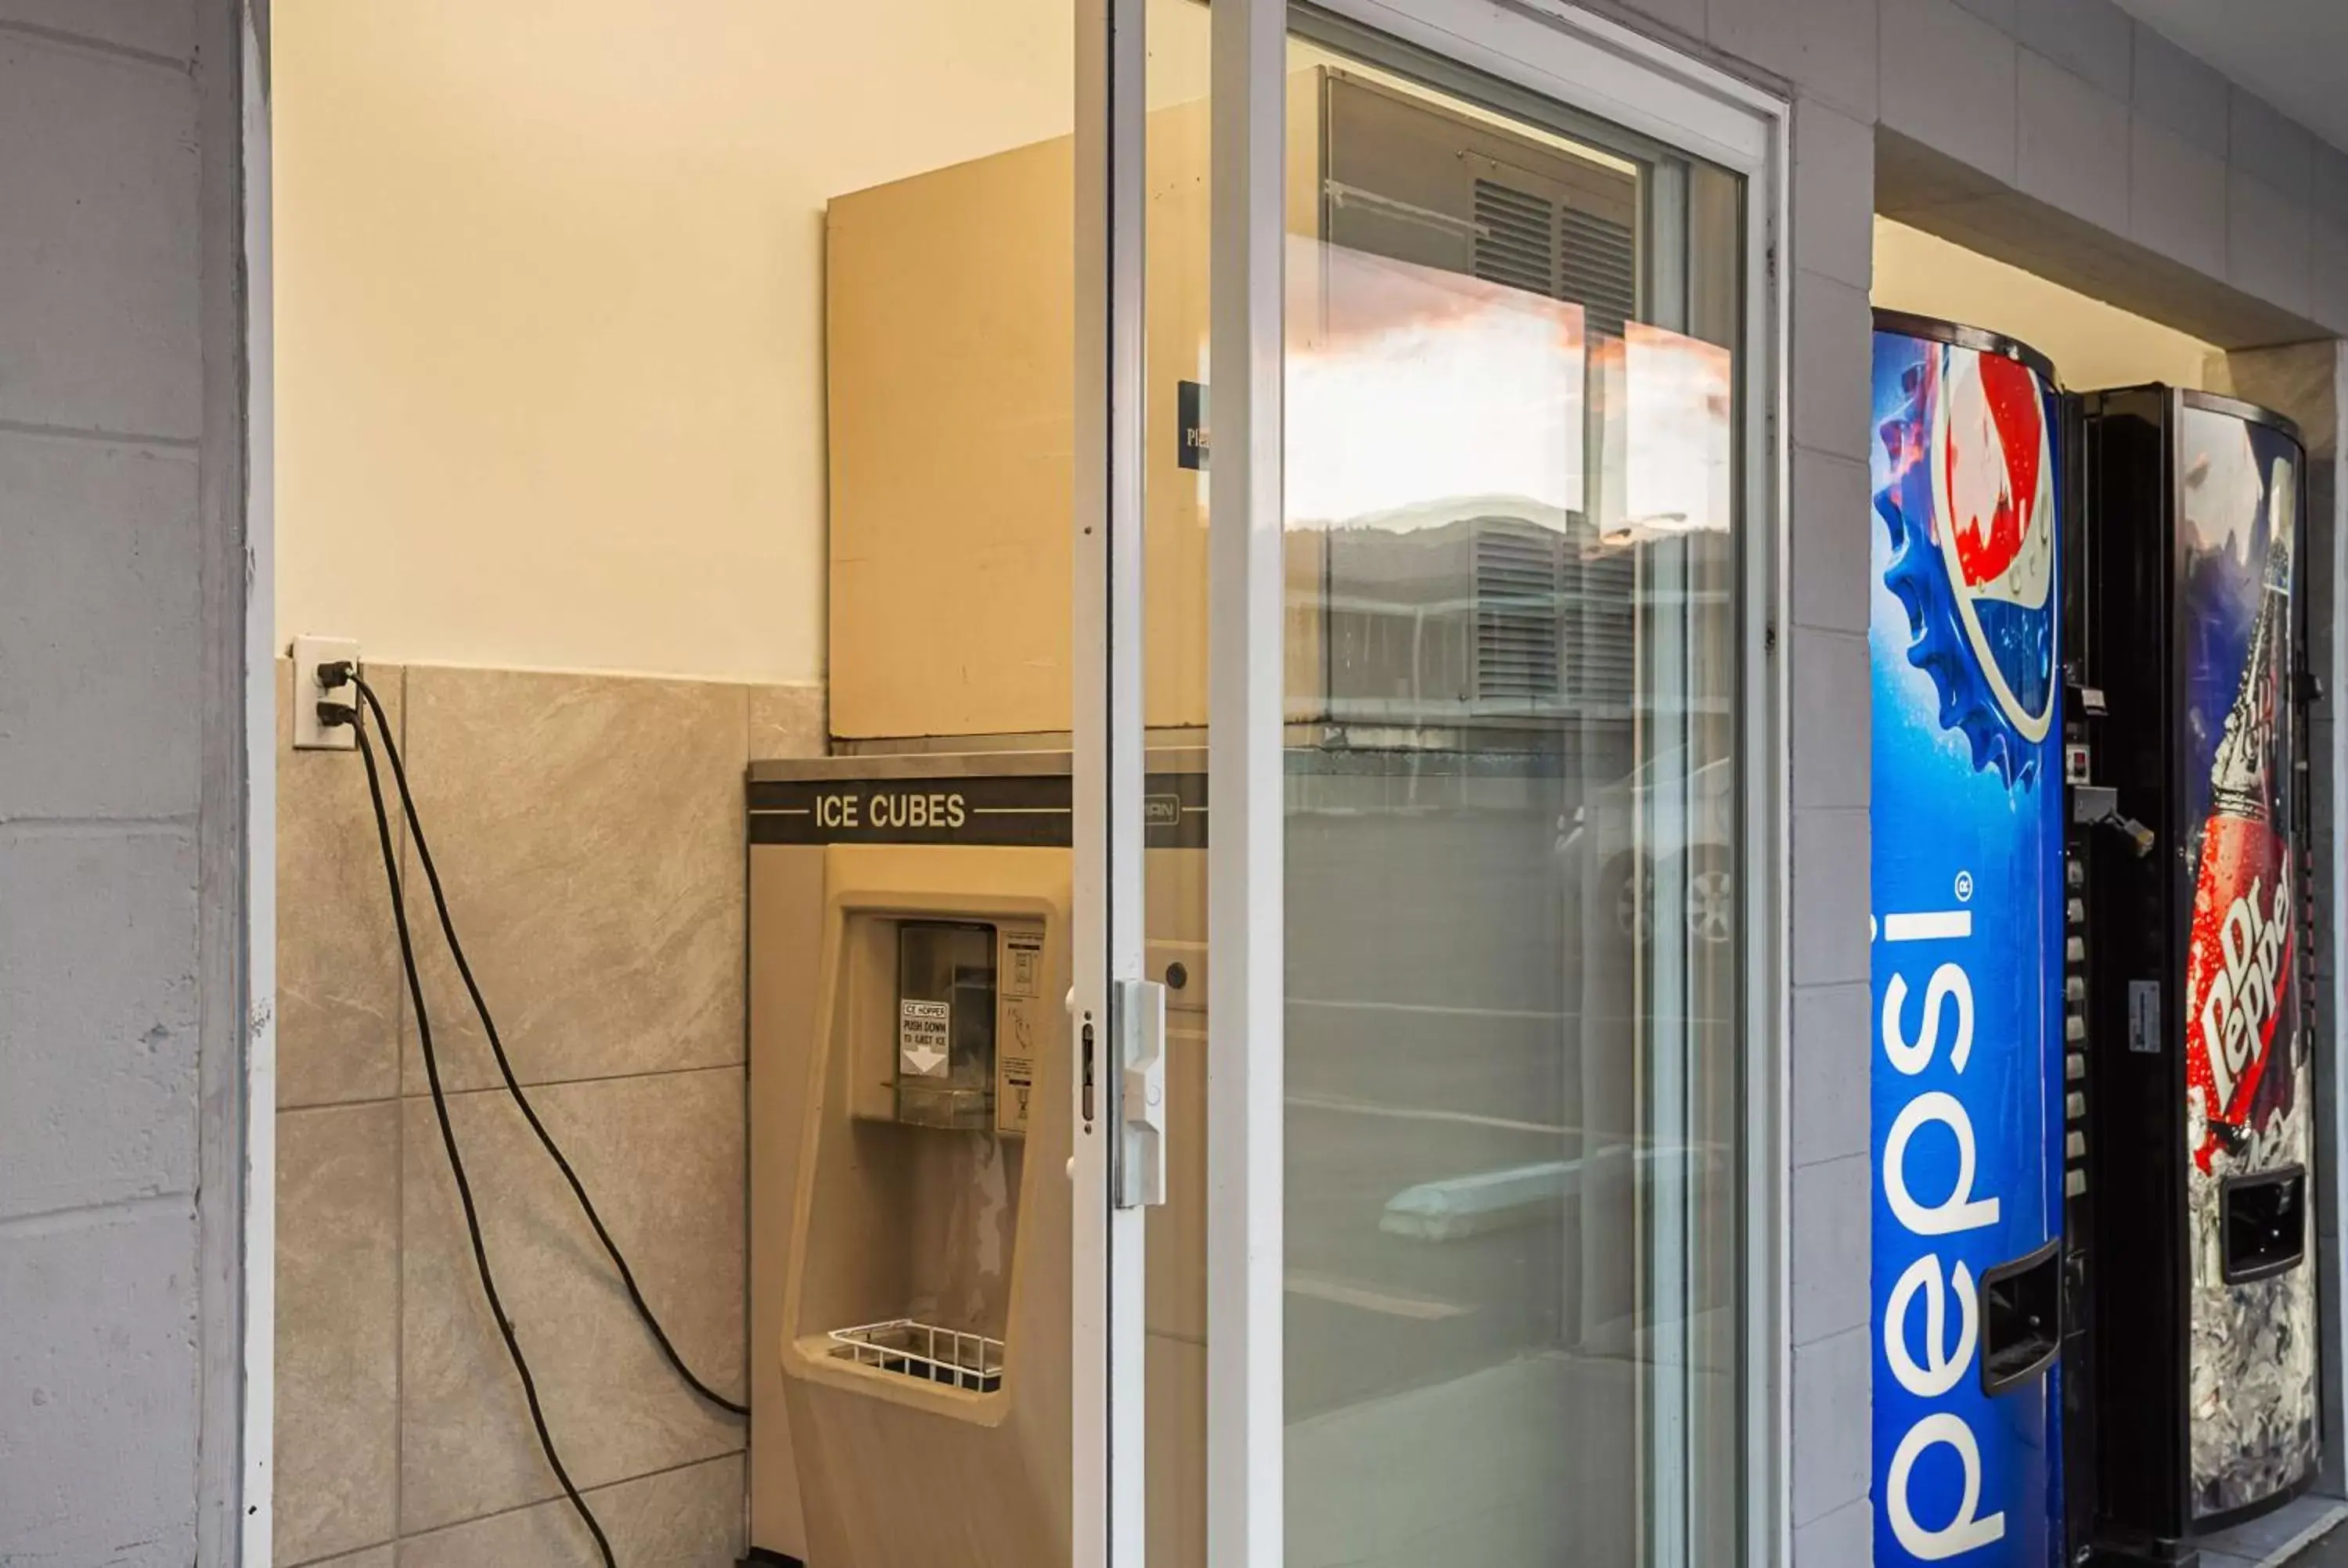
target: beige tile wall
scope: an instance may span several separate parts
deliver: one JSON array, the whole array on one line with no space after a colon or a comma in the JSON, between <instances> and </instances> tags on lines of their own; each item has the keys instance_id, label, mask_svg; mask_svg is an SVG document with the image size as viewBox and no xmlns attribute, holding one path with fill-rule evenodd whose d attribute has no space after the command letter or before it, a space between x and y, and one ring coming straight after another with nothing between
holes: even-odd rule
<instances>
[{"instance_id":1,"label":"beige tile wall","mask_svg":"<svg viewBox=\"0 0 2348 1568\"><path fill-rule=\"evenodd\" d=\"M820 753L825 720L819 690L376 664L367 671L391 717L456 923L520 1080L573 1163L688 1364L731 1398L746 1389L742 771L750 757ZM545 1465L476 1276L401 974L364 770L355 753L291 751L291 668L279 663L279 1214L275 1563L351 1568L527 1568L592 1561L588 1540ZM450 1112L508 1314L530 1359L550 1425L625 1565L727 1568L741 1547L743 1425L695 1398L663 1361L556 1172L508 1097L439 934L419 861L392 798L397 851Z\"/></svg>"}]
</instances>

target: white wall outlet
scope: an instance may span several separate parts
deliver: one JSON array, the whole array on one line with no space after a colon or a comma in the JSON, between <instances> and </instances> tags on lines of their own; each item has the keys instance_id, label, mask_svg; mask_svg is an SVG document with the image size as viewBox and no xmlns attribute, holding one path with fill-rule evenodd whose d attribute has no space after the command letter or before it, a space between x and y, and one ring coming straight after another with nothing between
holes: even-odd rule
<instances>
[{"instance_id":1,"label":"white wall outlet","mask_svg":"<svg viewBox=\"0 0 2348 1568\"><path fill-rule=\"evenodd\" d=\"M355 750L357 734L351 725L325 726L320 721L317 710L321 700L356 706L362 702L355 687L346 685L330 692L318 684L317 672L320 665L345 661L356 665L360 657L358 642L353 640L298 635L292 643L294 715L294 747L298 750Z\"/></svg>"}]
</instances>

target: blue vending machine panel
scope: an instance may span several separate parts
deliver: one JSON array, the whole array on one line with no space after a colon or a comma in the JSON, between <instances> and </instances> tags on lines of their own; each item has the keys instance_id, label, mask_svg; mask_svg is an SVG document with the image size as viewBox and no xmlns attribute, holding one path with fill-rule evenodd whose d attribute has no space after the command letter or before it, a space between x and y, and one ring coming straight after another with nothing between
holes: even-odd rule
<instances>
[{"instance_id":1,"label":"blue vending machine panel","mask_svg":"<svg viewBox=\"0 0 2348 1568\"><path fill-rule=\"evenodd\" d=\"M1872 726L1872 1476L1877 1563L2051 1564L2062 1561L2058 1375L2064 1059L2061 1028L2064 791L2058 626L2064 411L2051 369L2026 350L1965 329L1879 314L1874 343L1870 645Z\"/></svg>"}]
</instances>

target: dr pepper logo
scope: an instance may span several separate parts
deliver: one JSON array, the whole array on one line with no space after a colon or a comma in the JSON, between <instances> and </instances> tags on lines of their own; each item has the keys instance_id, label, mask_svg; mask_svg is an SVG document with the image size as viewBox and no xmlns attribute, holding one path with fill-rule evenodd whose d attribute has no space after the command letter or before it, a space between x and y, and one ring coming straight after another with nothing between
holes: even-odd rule
<instances>
[{"instance_id":1,"label":"dr pepper logo","mask_svg":"<svg viewBox=\"0 0 2348 1568\"><path fill-rule=\"evenodd\" d=\"M2266 841L2212 846L2194 908L2188 968L2188 1074L2190 1084L2203 1095L2210 1131L2195 1153L2206 1171L2218 1141L2218 1126L2248 1124L2282 1009L2291 954L2291 913L2288 877L2280 875L2272 835L2260 825L2222 816L2210 824L2210 834ZM2245 889L2225 897L2240 881L2223 873L2256 866Z\"/></svg>"}]
</instances>

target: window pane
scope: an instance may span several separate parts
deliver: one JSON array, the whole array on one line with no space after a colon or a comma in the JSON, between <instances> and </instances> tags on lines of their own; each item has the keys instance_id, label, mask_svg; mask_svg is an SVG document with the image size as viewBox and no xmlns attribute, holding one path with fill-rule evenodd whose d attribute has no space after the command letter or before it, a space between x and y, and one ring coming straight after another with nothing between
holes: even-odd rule
<instances>
[{"instance_id":1,"label":"window pane","mask_svg":"<svg viewBox=\"0 0 2348 1568\"><path fill-rule=\"evenodd\" d=\"M1743 190L1735 178L1468 75L1334 33L1291 40L1286 432L1291 737L1287 763L1287 1542L1295 1568L1438 1561L1452 1568L1734 1563L1737 1555L1738 1290L1737 369Z\"/></svg>"}]
</instances>

